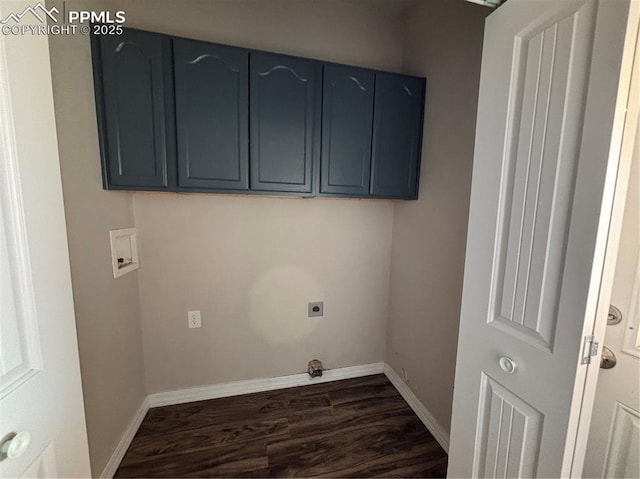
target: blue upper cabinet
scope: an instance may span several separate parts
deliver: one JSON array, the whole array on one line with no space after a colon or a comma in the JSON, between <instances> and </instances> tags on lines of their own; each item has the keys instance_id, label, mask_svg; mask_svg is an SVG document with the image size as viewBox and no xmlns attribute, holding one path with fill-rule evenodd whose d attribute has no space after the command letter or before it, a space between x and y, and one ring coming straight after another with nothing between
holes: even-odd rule
<instances>
[{"instance_id":1,"label":"blue upper cabinet","mask_svg":"<svg viewBox=\"0 0 640 479\"><path fill-rule=\"evenodd\" d=\"M250 186L252 190L264 191L312 193L314 164L319 151L320 108L321 90L321 62L265 53L252 52L250 59L250 86L251 106L250 117L251 139Z\"/></svg>"},{"instance_id":2,"label":"blue upper cabinet","mask_svg":"<svg viewBox=\"0 0 640 479\"><path fill-rule=\"evenodd\" d=\"M168 131L165 105L170 102L171 86L170 72L165 69L166 59L170 52L170 40L160 35L127 29L122 35L105 35L92 38L94 57L94 73L103 165L104 188L115 189L168 189L173 178L168 165L172 164L170 131Z\"/></svg>"},{"instance_id":3,"label":"blue upper cabinet","mask_svg":"<svg viewBox=\"0 0 640 479\"><path fill-rule=\"evenodd\" d=\"M178 183L179 189L247 190L249 186L248 175L248 68L249 54L247 50L188 40L176 39L174 43L175 111L177 137Z\"/></svg>"},{"instance_id":4,"label":"blue upper cabinet","mask_svg":"<svg viewBox=\"0 0 640 479\"><path fill-rule=\"evenodd\" d=\"M320 184L320 193L365 196L369 194L373 113L374 97L374 71L359 68L328 64L324 66L323 83L322 138Z\"/></svg>"},{"instance_id":5,"label":"blue upper cabinet","mask_svg":"<svg viewBox=\"0 0 640 479\"><path fill-rule=\"evenodd\" d=\"M123 35L91 36L98 123L104 188L110 189L221 192L411 199L416 199L418 190L425 91L425 79L186 39L125 28Z\"/></svg>"},{"instance_id":6,"label":"blue upper cabinet","mask_svg":"<svg viewBox=\"0 0 640 479\"><path fill-rule=\"evenodd\" d=\"M371 187L370 191L373 196L413 199L417 198L421 152L425 83L425 79L392 74L378 73L376 77L374 113L373 145Z\"/></svg>"}]
</instances>

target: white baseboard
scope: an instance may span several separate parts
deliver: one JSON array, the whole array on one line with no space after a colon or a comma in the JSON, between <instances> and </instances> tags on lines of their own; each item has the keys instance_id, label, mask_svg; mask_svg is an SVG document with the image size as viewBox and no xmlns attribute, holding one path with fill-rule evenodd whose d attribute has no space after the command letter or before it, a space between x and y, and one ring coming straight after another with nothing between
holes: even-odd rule
<instances>
[{"instance_id":1,"label":"white baseboard","mask_svg":"<svg viewBox=\"0 0 640 479\"><path fill-rule=\"evenodd\" d=\"M398 391L444 450L448 453L449 449L449 435L445 429L441 426L415 395L409 387L391 367L385 363L384 366L384 373Z\"/></svg>"},{"instance_id":2,"label":"white baseboard","mask_svg":"<svg viewBox=\"0 0 640 479\"><path fill-rule=\"evenodd\" d=\"M306 373L290 375L272 378L246 380L223 383L207 386L175 390L150 394L148 398L150 408L156 407L233 396L294 387L310 385L383 373L385 364L381 362L364 365L325 370L322 377L312 378Z\"/></svg>"},{"instance_id":3,"label":"white baseboard","mask_svg":"<svg viewBox=\"0 0 640 479\"><path fill-rule=\"evenodd\" d=\"M149 404L148 397L145 397L137 411L125 430L121 438L99 477L102 479L112 479L120 464L132 441L149 408Z\"/></svg>"}]
</instances>

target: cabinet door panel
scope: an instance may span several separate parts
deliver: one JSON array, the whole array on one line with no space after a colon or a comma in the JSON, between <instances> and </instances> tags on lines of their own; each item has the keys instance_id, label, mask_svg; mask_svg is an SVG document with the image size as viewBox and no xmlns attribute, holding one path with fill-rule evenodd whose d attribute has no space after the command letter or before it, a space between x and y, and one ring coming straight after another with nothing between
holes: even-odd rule
<instances>
[{"instance_id":1,"label":"cabinet door panel","mask_svg":"<svg viewBox=\"0 0 640 479\"><path fill-rule=\"evenodd\" d=\"M381 196L404 198L414 198L417 194L422 132L422 121L425 83L424 79L381 73L376 75L376 90L375 94L371 194Z\"/></svg>"},{"instance_id":2,"label":"cabinet door panel","mask_svg":"<svg viewBox=\"0 0 640 479\"><path fill-rule=\"evenodd\" d=\"M240 190L248 188L248 51L200 42L176 39L174 45L175 88L178 164L178 187L185 188L226 189Z\"/></svg>"},{"instance_id":3,"label":"cabinet door panel","mask_svg":"<svg viewBox=\"0 0 640 479\"><path fill-rule=\"evenodd\" d=\"M103 159L107 176L107 187L118 186L160 189L168 187L165 105L165 83L163 63L168 40L156 35L126 29L121 36L104 35L99 38L102 76L102 91L104 103L103 144Z\"/></svg>"},{"instance_id":4,"label":"cabinet door panel","mask_svg":"<svg viewBox=\"0 0 640 479\"><path fill-rule=\"evenodd\" d=\"M323 90L322 141L321 168L321 193L368 195L369 191L374 90L374 72L357 68L333 65L326 65L324 69Z\"/></svg>"},{"instance_id":5,"label":"cabinet door panel","mask_svg":"<svg viewBox=\"0 0 640 479\"><path fill-rule=\"evenodd\" d=\"M317 62L263 53L251 53L251 97L251 189L257 190L293 192L311 192L314 157L318 149L316 145L319 127L319 110L321 64Z\"/></svg>"}]
</instances>

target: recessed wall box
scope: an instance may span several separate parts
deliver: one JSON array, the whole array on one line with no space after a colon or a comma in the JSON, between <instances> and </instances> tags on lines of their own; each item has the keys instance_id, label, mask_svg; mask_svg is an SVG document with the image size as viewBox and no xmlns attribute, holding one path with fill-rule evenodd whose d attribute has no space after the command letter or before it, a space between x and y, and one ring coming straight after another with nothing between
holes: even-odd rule
<instances>
[{"instance_id":1,"label":"recessed wall box","mask_svg":"<svg viewBox=\"0 0 640 479\"><path fill-rule=\"evenodd\" d=\"M112 264L114 279L123 275L139 268L139 264L137 248L137 232L136 228L124 228L126 229L111 230L110 233Z\"/></svg>"},{"instance_id":2,"label":"recessed wall box","mask_svg":"<svg viewBox=\"0 0 640 479\"><path fill-rule=\"evenodd\" d=\"M308 305L308 317L322 317L323 315L323 308L324 302L322 301L318 301L316 302L309 302Z\"/></svg>"}]
</instances>

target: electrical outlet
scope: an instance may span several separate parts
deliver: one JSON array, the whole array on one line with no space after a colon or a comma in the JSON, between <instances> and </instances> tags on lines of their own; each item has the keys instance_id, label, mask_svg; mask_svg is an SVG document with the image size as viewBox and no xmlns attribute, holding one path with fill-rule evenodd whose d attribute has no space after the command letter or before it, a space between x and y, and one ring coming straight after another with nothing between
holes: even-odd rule
<instances>
[{"instance_id":1,"label":"electrical outlet","mask_svg":"<svg viewBox=\"0 0 640 479\"><path fill-rule=\"evenodd\" d=\"M409 376L408 371L404 368L402 368L402 376L405 383L408 383L409 381Z\"/></svg>"},{"instance_id":2,"label":"electrical outlet","mask_svg":"<svg viewBox=\"0 0 640 479\"><path fill-rule=\"evenodd\" d=\"M323 315L323 308L324 304L322 300L317 302L309 302L308 305L308 317L322 317Z\"/></svg>"},{"instance_id":3,"label":"electrical outlet","mask_svg":"<svg viewBox=\"0 0 640 479\"><path fill-rule=\"evenodd\" d=\"M201 312L198 310L194 311L188 311L188 327L191 328L200 328L201 326Z\"/></svg>"}]
</instances>

